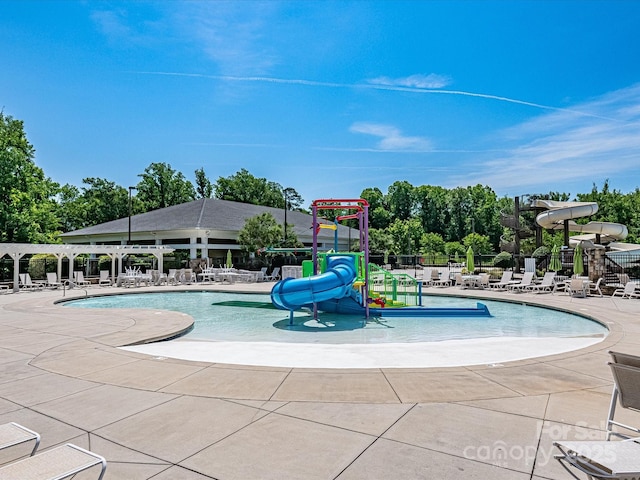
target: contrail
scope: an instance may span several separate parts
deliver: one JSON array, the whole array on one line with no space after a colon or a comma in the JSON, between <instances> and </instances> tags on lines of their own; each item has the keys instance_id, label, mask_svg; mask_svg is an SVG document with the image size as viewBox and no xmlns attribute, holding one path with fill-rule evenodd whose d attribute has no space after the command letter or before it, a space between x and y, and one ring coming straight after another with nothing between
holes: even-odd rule
<instances>
[{"instance_id":1,"label":"contrail","mask_svg":"<svg viewBox=\"0 0 640 480\"><path fill-rule=\"evenodd\" d=\"M616 122L620 122L620 120L577 110L551 106L501 96L455 90L431 89L378 84L350 84L314 81L301 79L286 79L270 77L250 76L210 75L192 73L139 71L132 73L148 75L160 75L205 78L233 82L255 82L311 86L331 88L351 88L381 90L423 94L457 95L481 98L522 105L540 109L563 112Z\"/></svg>"}]
</instances>

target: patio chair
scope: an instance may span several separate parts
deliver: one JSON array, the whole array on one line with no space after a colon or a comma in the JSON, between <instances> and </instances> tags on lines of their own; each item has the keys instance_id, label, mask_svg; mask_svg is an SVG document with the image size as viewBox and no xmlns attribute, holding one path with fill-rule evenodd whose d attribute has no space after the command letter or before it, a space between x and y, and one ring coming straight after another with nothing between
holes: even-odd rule
<instances>
[{"instance_id":1,"label":"patio chair","mask_svg":"<svg viewBox=\"0 0 640 480\"><path fill-rule=\"evenodd\" d=\"M38 433L18 424L14 422L10 422L2 425L0 425L0 450L1 450L34 441L34 446L29 456L33 456L39 447L41 438Z\"/></svg>"},{"instance_id":2,"label":"patio chair","mask_svg":"<svg viewBox=\"0 0 640 480\"><path fill-rule=\"evenodd\" d=\"M265 280L270 281L276 281L280 279L280 267L275 267L270 275L265 276Z\"/></svg>"},{"instance_id":3,"label":"patio chair","mask_svg":"<svg viewBox=\"0 0 640 480\"><path fill-rule=\"evenodd\" d=\"M609 351L613 361L608 364L611 368L614 379L614 385L607 420L606 431L607 429L607 440L614 436L626 439L631 436L614 430L614 427L620 427L631 432L635 435L640 434L640 423L637 427L624 424L614 420L617 406L633 411L640 412L640 357L633 355Z\"/></svg>"},{"instance_id":4,"label":"patio chair","mask_svg":"<svg viewBox=\"0 0 640 480\"><path fill-rule=\"evenodd\" d=\"M62 283L58 281L57 277L57 273L53 272L47 272L47 277L46 288L56 289L63 285L62 284Z\"/></svg>"},{"instance_id":5,"label":"patio chair","mask_svg":"<svg viewBox=\"0 0 640 480\"><path fill-rule=\"evenodd\" d=\"M100 270L99 286L111 286L112 284L110 277L110 272L107 270Z\"/></svg>"},{"instance_id":6,"label":"patio chair","mask_svg":"<svg viewBox=\"0 0 640 480\"><path fill-rule=\"evenodd\" d=\"M616 288L612 294L612 297L620 296L622 298L639 298L640 294L636 290L636 283L632 281L628 281L623 288Z\"/></svg>"},{"instance_id":7,"label":"patio chair","mask_svg":"<svg viewBox=\"0 0 640 480\"><path fill-rule=\"evenodd\" d=\"M91 285L91 282L84 279L84 276L82 271L74 271L74 280L76 285L82 287L87 287Z\"/></svg>"},{"instance_id":8,"label":"patio chair","mask_svg":"<svg viewBox=\"0 0 640 480\"><path fill-rule=\"evenodd\" d=\"M586 298L587 294L588 284L581 278L571 278L569 283L567 284L565 288L568 294L573 297L579 297Z\"/></svg>"},{"instance_id":9,"label":"patio chair","mask_svg":"<svg viewBox=\"0 0 640 480\"><path fill-rule=\"evenodd\" d=\"M504 270L500 281L489 284L489 288L496 289L506 289L508 285L518 282L512 280L513 272L512 270Z\"/></svg>"},{"instance_id":10,"label":"patio chair","mask_svg":"<svg viewBox=\"0 0 640 480\"><path fill-rule=\"evenodd\" d=\"M540 284L532 284L528 286L522 288L525 290L523 291L540 293L543 292L552 292L554 285L554 281L556 272L546 272Z\"/></svg>"},{"instance_id":11,"label":"patio chair","mask_svg":"<svg viewBox=\"0 0 640 480\"><path fill-rule=\"evenodd\" d=\"M59 480L71 477L90 468L101 465L101 469L97 480L103 479L107 464L105 459L101 456L70 443L62 445L4 466L0 468L0 479L5 480Z\"/></svg>"},{"instance_id":12,"label":"patio chair","mask_svg":"<svg viewBox=\"0 0 640 480\"><path fill-rule=\"evenodd\" d=\"M478 283L477 281L477 286L482 289L489 288L490 282L490 274L486 273L482 273L478 276L480 277Z\"/></svg>"},{"instance_id":13,"label":"patio chair","mask_svg":"<svg viewBox=\"0 0 640 480\"><path fill-rule=\"evenodd\" d=\"M507 285L507 289L511 292L519 292L523 291L524 287L526 287L532 284L534 275L534 272L525 272L520 282L518 283L514 283Z\"/></svg>"}]
</instances>

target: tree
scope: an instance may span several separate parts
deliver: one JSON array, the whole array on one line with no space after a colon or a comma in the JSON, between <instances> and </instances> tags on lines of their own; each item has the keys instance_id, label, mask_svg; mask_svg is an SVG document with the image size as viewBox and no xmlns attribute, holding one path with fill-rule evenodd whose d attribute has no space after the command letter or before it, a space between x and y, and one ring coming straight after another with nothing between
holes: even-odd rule
<instances>
[{"instance_id":1,"label":"tree","mask_svg":"<svg viewBox=\"0 0 640 480\"><path fill-rule=\"evenodd\" d=\"M462 244L467 248L472 247L474 254L487 254L492 252L492 247L488 236L477 234L479 233L471 233L464 237Z\"/></svg>"},{"instance_id":2,"label":"tree","mask_svg":"<svg viewBox=\"0 0 640 480\"><path fill-rule=\"evenodd\" d=\"M413 192L414 188L408 181L396 181L388 188L387 201L390 211L394 219L407 220L411 217L414 209L414 197Z\"/></svg>"},{"instance_id":3,"label":"tree","mask_svg":"<svg viewBox=\"0 0 640 480\"><path fill-rule=\"evenodd\" d=\"M274 217L267 211L246 220L244 225L239 232L238 241L242 250L248 253L255 252L265 247L271 247L279 245L283 237L283 230Z\"/></svg>"},{"instance_id":4,"label":"tree","mask_svg":"<svg viewBox=\"0 0 640 480\"><path fill-rule=\"evenodd\" d=\"M293 209L298 209L302 203L302 197L292 188L283 189L282 185L264 178L257 178L243 168L235 174L228 177L219 177L215 185L215 196L220 199L239 202L272 207L277 208L284 208L285 204L284 195L284 191L288 192L288 200L289 206Z\"/></svg>"},{"instance_id":5,"label":"tree","mask_svg":"<svg viewBox=\"0 0 640 480\"><path fill-rule=\"evenodd\" d=\"M142 202L145 211L149 211L192 201L195 199L195 190L192 184L185 178L183 174L172 169L170 165L165 163L152 163L145 170L143 174L137 175L142 178L136 187L137 191L137 199Z\"/></svg>"},{"instance_id":6,"label":"tree","mask_svg":"<svg viewBox=\"0 0 640 480\"><path fill-rule=\"evenodd\" d=\"M371 228L373 229L369 229L369 249L370 253L375 254L382 254L391 252L393 249L393 239L390 234L385 231L387 230Z\"/></svg>"},{"instance_id":7,"label":"tree","mask_svg":"<svg viewBox=\"0 0 640 480\"><path fill-rule=\"evenodd\" d=\"M213 194L213 185L209 179L206 175L203 168L195 170L196 190L196 194L197 198L211 198Z\"/></svg>"},{"instance_id":8,"label":"tree","mask_svg":"<svg viewBox=\"0 0 640 480\"><path fill-rule=\"evenodd\" d=\"M420 241L424 233L420 221L416 218L412 218L408 220L402 220L396 219L387 230L393 239L395 252L402 254L418 254L420 249Z\"/></svg>"},{"instance_id":9,"label":"tree","mask_svg":"<svg viewBox=\"0 0 640 480\"><path fill-rule=\"evenodd\" d=\"M1 229L0 242L55 243L59 228L54 198L60 186L44 175L43 170L36 166L33 160L35 153L33 146L27 140L22 121L16 120L0 111L0 223Z\"/></svg>"}]
</instances>

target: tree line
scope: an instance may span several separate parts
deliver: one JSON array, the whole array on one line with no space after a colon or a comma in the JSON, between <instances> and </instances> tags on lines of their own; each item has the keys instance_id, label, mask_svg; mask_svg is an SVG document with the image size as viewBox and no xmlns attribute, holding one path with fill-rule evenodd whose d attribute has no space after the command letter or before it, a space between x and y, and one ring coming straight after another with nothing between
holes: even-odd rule
<instances>
[{"instance_id":1,"label":"tree line","mask_svg":"<svg viewBox=\"0 0 640 480\"><path fill-rule=\"evenodd\" d=\"M104 178L85 177L82 186L61 185L51 180L35 163L35 150L26 137L23 122L0 112L0 242L56 243L59 234L125 217L131 212L137 214L203 198L214 198L280 208L303 211L304 200L294 188L285 189L276 182L254 176L245 169L212 182L201 167L194 171L194 184L167 163L152 163L141 173L135 186L126 188ZM500 224L501 215L514 212L513 198L499 197L489 186L479 185L448 189L438 186L426 185L414 186L407 181L395 181L384 194L378 187L365 188L359 195L369 202L370 248L372 252L416 255L443 253L451 255L463 253L470 245L478 254L499 252L501 239L513 239L513 232ZM589 220L614 222L626 224L630 232L628 242L638 241L640 229L640 189L626 194L612 188L606 180L601 190L594 184L591 192L576 195L575 201L597 201L600 210ZM252 249L263 227L270 242L282 237L274 228L273 221L262 218L253 220L251 237ZM544 233L544 244L550 246L561 243L561 234ZM570 194L561 192L550 192L539 197L557 200L570 200ZM536 248L532 239L522 242L523 253L530 253ZM522 224L532 224L533 220L524 213ZM289 236L289 244L298 242L293 235Z\"/></svg>"}]
</instances>

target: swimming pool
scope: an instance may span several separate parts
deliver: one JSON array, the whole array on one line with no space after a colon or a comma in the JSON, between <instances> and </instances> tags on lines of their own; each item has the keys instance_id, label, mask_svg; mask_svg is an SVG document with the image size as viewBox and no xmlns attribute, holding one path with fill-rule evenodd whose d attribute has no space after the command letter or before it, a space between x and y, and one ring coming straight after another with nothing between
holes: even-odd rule
<instances>
[{"instance_id":1,"label":"swimming pool","mask_svg":"<svg viewBox=\"0 0 640 480\"><path fill-rule=\"evenodd\" d=\"M271 308L269 295L211 292L202 291L132 294L96 297L66 302L66 306L88 308L138 308L179 311L191 316L195 319L194 329L182 338L190 340L202 340L222 342L264 342L310 344L398 344L498 338L604 338L609 330L599 323L578 315L522 304L483 300L493 315L489 318L422 318L410 317L370 318L367 322L361 317L321 313L317 322L308 312L295 312L294 325L290 327L288 312ZM475 307L476 299L429 296L424 299L425 305L436 307Z\"/></svg>"}]
</instances>

